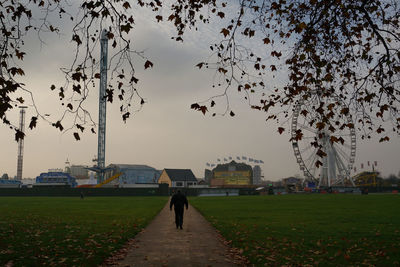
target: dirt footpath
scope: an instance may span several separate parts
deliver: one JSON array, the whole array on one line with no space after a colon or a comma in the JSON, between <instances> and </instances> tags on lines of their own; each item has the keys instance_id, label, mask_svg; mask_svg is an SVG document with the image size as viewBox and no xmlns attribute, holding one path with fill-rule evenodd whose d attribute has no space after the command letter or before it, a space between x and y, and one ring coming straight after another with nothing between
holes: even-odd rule
<instances>
[{"instance_id":1,"label":"dirt footpath","mask_svg":"<svg viewBox=\"0 0 400 267\"><path fill-rule=\"evenodd\" d=\"M126 257L119 261L108 262L115 266L172 266L176 267L185 266L242 266L245 259L227 246L217 232L205 218L191 206L185 212L184 217L183 230L177 229L176 230L174 212L169 210L169 202L149 225L130 242L126 252Z\"/></svg>"}]
</instances>

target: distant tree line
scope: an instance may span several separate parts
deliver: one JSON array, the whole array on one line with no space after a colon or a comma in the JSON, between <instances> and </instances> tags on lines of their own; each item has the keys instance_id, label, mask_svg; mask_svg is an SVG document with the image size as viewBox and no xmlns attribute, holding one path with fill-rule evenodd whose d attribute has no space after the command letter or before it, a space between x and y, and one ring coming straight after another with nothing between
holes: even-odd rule
<instances>
[{"instance_id":1,"label":"distant tree line","mask_svg":"<svg viewBox=\"0 0 400 267\"><path fill-rule=\"evenodd\" d=\"M390 186L394 184L399 185L400 185L400 171L399 174L396 176L395 174L391 174L385 178L383 179L382 180L382 186Z\"/></svg>"}]
</instances>

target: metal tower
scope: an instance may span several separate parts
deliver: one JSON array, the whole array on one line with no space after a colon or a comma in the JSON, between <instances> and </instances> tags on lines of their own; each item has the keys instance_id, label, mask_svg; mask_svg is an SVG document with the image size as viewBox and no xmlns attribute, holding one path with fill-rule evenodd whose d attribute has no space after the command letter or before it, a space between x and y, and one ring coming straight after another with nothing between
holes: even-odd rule
<instances>
[{"instance_id":1,"label":"metal tower","mask_svg":"<svg viewBox=\"0 0 400 267\"><path fill-rule=\"evenodd\" d=\"M4 49L5 51L6 44L3 36L4 35L0 36L0 63L3 61L3 56L5 52ZM2 64L0 64L0 76L1 77L3 76L2 72L2 68L3 68Z\"/></svg>"},{"instance_id":2,"label":"metal tower","mask_svg":"<svg viewBox=\"0 0 400 267\"><path fill-rule=\"evenodd\" d=\"M100 41L101 45L100 64L100 77L99 100L99 111L98 134L98 155L97 166L100 170L98 177L98 183L101 183L104 179L104 172L102 171L105 167L105 152L106 130L106 98L107 76L107 66L108 44L107 31L103 29Z\"/></svg>"},{"instance_id":3,"label":"metal tower","mask_svg":"<svg viewBox=\"0 0 400 267\"><path fill-rule=\"evenodd\" d=\"M22 138L20 138L18 142L18 149L17 168L17 174L16 179L18 180L22 180L23 160L23 153L24 139ZM24 132L25 122L25 108L28 108L25 106L20 106L20 118L19 131Z\"/></svg>"}]
</instances>

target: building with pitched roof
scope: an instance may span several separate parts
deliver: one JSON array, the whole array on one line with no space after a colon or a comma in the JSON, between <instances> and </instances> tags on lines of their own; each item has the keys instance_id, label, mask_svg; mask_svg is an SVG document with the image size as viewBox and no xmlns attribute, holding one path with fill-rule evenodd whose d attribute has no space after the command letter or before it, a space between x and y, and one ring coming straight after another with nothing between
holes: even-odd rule
<instances>
[{"instance_id":1,"label":"building with pitched roof","mask_svg":"<svg viewBox=\"0 0 400 267\"><path fill-rule=\"evenodd\" d=\"M218 164L212 171L212 178L209 184L214 187L221 187L244 186L248 186L253 184L253 171L251 166L244 163L238 163L232 160L231 162L224 164Z\"/></svg>"},{"instance_id":2,"label":"building with pitched roof","mask_svg":"<svg viewBox=\"0 0 400 267\"><path fill-rule=\"evenodd\" d=\"M160 184L167 184L171 187L187 187L195 185L197 185L198 182L192 171L189 169L164 169L161 174L158 180L159 185Z\"/></svg>"},{"instance_id":3,"label":"building with pitched roof","mask_svg":"<svg viewBox=\"0 0 400 267\"><path fill-rule=\"evenodd\" d=\"M108 178L118 173L122 173L120 177L113 183L119 183L119 185L128 184L156 184L159 176L160 176L161 171L154 168L146 165L132 164L111 164L106 168L109 168L113 171L105 173L107 178Z\"/></svg>"}]
</instances>

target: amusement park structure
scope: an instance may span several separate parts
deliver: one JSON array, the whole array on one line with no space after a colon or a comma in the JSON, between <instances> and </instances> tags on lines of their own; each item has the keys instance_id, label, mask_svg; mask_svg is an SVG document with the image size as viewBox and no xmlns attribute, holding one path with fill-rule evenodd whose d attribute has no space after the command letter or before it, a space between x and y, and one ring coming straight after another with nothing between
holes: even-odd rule
<instances>
[{"instance_id":1,"label":"amusement park structure","mask_svg":"<svg viewBox=\"0 0 400 267\"><path fill-rule=\"evenodd\" d=\"M383 179L379 177L379 172L375 171L363 171L353 176L353 179L357 186L364 186L375 187L379 185L380 180L382 180Z\"/></svg>"},{"instance_id":2,"label":"amusement park structure","mask_svg":"<svg viewBox=\"0 0 400 267\"><path fill-rule=\"evenodd\" d=\"M23 156L24 144L24 140L25 139L21 138L18 141L18 150L17 167L17 171L16 180L22 180L23 162ZM25 124L25 109L28 107L24 106L20 106L20 116L19 131L24 132Z\"/></svg>"},{"instance_id":3,"label":"amusement park structure","mask_svg":"<svg viewBox=\"0 0 400 267\"><path fill-rule=\"evenodd\" d=\"M101 46L100 71L100 76L99 99L99 111L98 134L98 152L97 163L98 183L102 183L104 179L105 157L106 129L106 98L107 76L107 68L108 46L108 39L106 34L106 30L103 30L100 41Z\"/></svg>"},{"instance_id":4,"label":"amusement park structure","mask_svg":"<svg viewBox=\"0 0 400 267\"><path fill-rule=\"evenodd\" d=\"M6 47L5 40L3 36L3 33L0 37L0 59L3 58L3 54L6 52L5 49L2 49ZM2 77L3 76L2 71L3 65L0 65L0 77Z\"/></svg>"},{"instance_id":5,"label":"amusement park structure","mask_svg":"<svg viewBox=\"0 0 400 267\"><path fill-rule=\"evenodd\" d=\"M123 173L118 173L105 180L100 183L96 184L97 185L92 185L88 184L82 185L77 186L77 188L100 188L107 184L108 184L114 180L115 180L121 176L122 174Z\"/></svg>"},{"instance_id":6,"label":"amusement park structure","mask_svg":"<svg viewBox=\"0 0 400 267\"><path fill-rule=\"evenodd\" d=\"M295 104L291 125L292 145L297 162L304 175L305 181L314 183L317 188L323 187L340 186L356 186L350 174L353 165L355 161L356 149L356 136L354 128L340 130L339 128L334 134L326 130L320 130L311 126L318 116L314 108L317 103L319 95L314 90L307 99L302 98ZM347 114L344 119L347 124L353 124L351 116ZM301 139L297 140L296 136L300 129L303 135ZM321 159L323 165L319 168L316 163ZM335 99L336 104L343 105L340 99ZM333 142L334 138L342 140L342 142ZM325 155L321 158L319 155L321 150Z\"/></svg>"}]
</instances>

